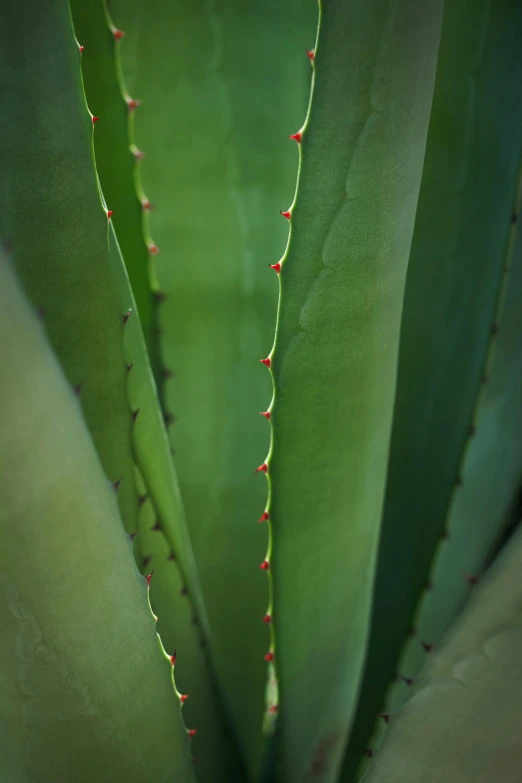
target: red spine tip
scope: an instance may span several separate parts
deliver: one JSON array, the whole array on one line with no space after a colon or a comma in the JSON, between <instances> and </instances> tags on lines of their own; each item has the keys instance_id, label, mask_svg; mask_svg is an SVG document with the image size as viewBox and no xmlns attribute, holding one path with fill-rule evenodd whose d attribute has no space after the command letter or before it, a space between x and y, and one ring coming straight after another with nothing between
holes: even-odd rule
<instances>
[{"instance_id":1,"label":"red spine tip","mask_svg":"<svg viewBox=\"0 0 522 783\"><path fill-rule=\"evenodd\" d=\"M291 211L289 210L285 211L281 211L280 214L288 220L290 220L291 216Z\"/></svg>"},{"instance_id":2,"label":"red spine tip","mask_svg":"<svg viewBox=\"0 0 522 783\"><path fill-rule=\"evenodd\" d=\"M136 160L140 160L144 158L145 154L143 151L136 149L133 154Z\"/></svg>"},{"instance_id":3,"label":"red spine tip","mask_svg":"<svg viewBox=\"0 0 522 783\"><path fill-rule=\"evenodd\" d=\"M274 270L277 274L279 274L281 270L281 265L279 262L273 265L269 265L270 268Z\"/></svg>"},{"instance_id":4,"label":"red spine tip","mask_svg":"<svg viewBox=\"0 0 522 783\"><path fill-rule=\"evenodd\" d=\"M269 514L268 512L264 512L258 520L259 523L267 521L269 518Z\"/></svg>"},{"instance_id":5,"label":"red spine tip","mask_svg":"<svg viewBox=\"0 0 522 783\"><path fill-rule=\"evenodd\" d=\"M128 99L127 101L127 105L129 110L133 110L137 108L141 103L141 101L132 99Z\"/></svg>"},{"instance_id":6,"label":"red spine tip","mask_svg":"<svg viewBox=\"0 0 522 783\"><path fill-rule=\"evenodd\" d=\"M107 213L107 218L109 219L113 216L114 212L113 210L108 210Z\"/></svg>"},{"instance_id":7,"label":"red spine tip","mask_svg":"<svg viewBox=\"0 0 522 783\"><path fill-rule=\"evenodd\" d=\"M169 656L170 661L173 667L176 663L176 651L174 651L173 655Z\"/></svg>"},{"instance_id":8,"label":"red spine tip","mask_svg":"<svg viewBox=\"0 0 522 783\"><path fill-rule=\"evenodd\" d=\"M92 122L93 126L96 122L98 122L100 118L96 117L97 116L92 116Z\"/></svg>"},{"instance_id":9,"label":"red spine tip","mask_svg":"<svg viewBox=\"0 0 522 783\"><path fill-rule=\"evenodd\" d=\"M265 364L269 369L271 366L271 360L268 356L268 358L259 360L259 362Z\"/></svg>"},{"instance_id":10,"label":"red spine tip","mask_svg":"<svg viewBox=\"0 0 522 783\"><path fill-rule=\"evenodd\" d=\"M151 581L154 573L154 569L153 569L150 574L148 574L145 578L148 586L150 586Z\"/></svg>"},{"instance_id":11,"label":"red spine tip","mask_svg":"<svg viewBox=\"0 0 522 783\"><path fill-rule=\"evenodd\" d=\"M150 211L152 206L150 201L146 200L143 200L142 203L142 208L146 211Z\"/></svg>"},{"instance_id":12,"label":"red spine tip","mask_svg":"<svg viewBox=\"0 0 522 783\"><path fill-rule=\"evenodd\" d=\"M312 62L313 64L315 57L315 50L311 49L313 50L306 50L306 53L311 63Z\"/></svg>"},{"instance_id":13,"label":"red spine tip","mask_svg":"<svg viewBox=\"0 0 522 783\"><path fill-rule=\"evenodd\" d=\"M80 45L79 48L80 53L83 53L85 47L82 45Z\"/></svg>"},{"instance_id":14,"label":"red spine tip","mask_svg":"<svg viewBox=\"0 0 522 783\"><path fill-rule=\"evenodd\" d=\"M155 256L156 255L159 253L159 248L158 246L154 244L150 244L149 246L148 244L148 250L150 254Z\"/></svg>"},{"instance_id":15,"label":"red spine tip","mask_svg":"<svg viewBox=\"0 0 522 783\"><path fill-rule=\"evenodd\" d=\"M267 463L264 463L261 465L257 467L255 472L264 472L266 475L268 472L268 467Z\"/></svg>"},{"instance_id":16,"label":"red spine tip","mask_svg":"<svg viewBox=\"0 0 522 783\"><path fill-rule=\"evenodd\" d=\"M367 749L364 752L364 754L367 758L371 759L373 756L373 750L371 749Z\"/></svg>"},{"instance_id":17,"label":"red spine tip","mask_svg":"<svg viewBox=\"0 0 522 783\"><path fill-rule=\"evenodd\" d=\"M268 561L266 560L264 560L259 566L261 570L268 570L270 569L270 565Z\"/></svg>"},{"instance_id":18,"label":"red spine tip","mask_svg":"<svg viewBox=\"0 0 522 783\"><path fill-rule=\"evenodd\" d=\"M268 713L272 714L276 714L278 711L278 707L277 705L273 705L268 708Z\"/></svg>"},{"instance_id":19,"label":"red spine tip","mask_svg":"<svg viewBox=\"0 0 522 783\"><path fill-rule=\"evenodd\" d=\"M263 618L263 622L267 624L270 624L272 620L271 616L268 612L267 614L265 614Z\"/></svg>"},{"instance_id":20,"label":"red spine tip","mask_svg":"<svg viewBox=\"0 0 522 783\"><path fill-rule=\"evenodd\" d=\"M464 577L466 581L470 586L474 586L478 583L479 579L479 577L471 575L467 575Z\"/></svg>"},{"instance_id":21,"label":"red spine tip","mask_svg":"<svg viewBox=\"0 0 522 783\"><path fill-rule=\"evenodd\" d=\"M113 489L117 492L121 483L122 479L121 476L119 479L112 483Z\"/></svg>"},{"instance_id":22,"label":"red spine tip","mask_svg":"<svg viewBox=\"0 0 522 783\"><path fill-rule=\"evenodd\" d=\"M260 415L264 417L268 420L270 420L271 416L271 413L268 411L264 412L260 412Z\"/></svg>"},{"instance_id":23,"label":"red spine tip","mask_svg":"<svg viewBox=\"0 0 522 783\"><path fill-rule=\"evenodd\" d=\"M384 723L388 724L390 719L390 715L388 714L380 714L379 717L383 719Z\"/></svg>"},{"instance_id":24,"label":"red spine tip","mask_svg":"<svg viewBox=\"0 0 522 783\"><path fill-rule=\"evenodd\" d=\"M146 492L145 494L139 495L138 500L139 505L141 506L148 500L149 496Z\"/></svg>"},{"instance_id":25,"label":"red spine tip","mask_svg":"<svg viewBox=\"0 0 522 783\"><path fill-rule=\"evenodd\" d=\"M190 739L196 735L197 731L196 729L189 729L187 732L187 733Z\"/></svg>"},{"instance_id":26,"label":"red spine tip","mask_svg":"<svg viewBox=\"0 0 522 783\"><path fill-rule=\"evenodd\" d=\"M430 653L433 649L433 645L431 644L426 643L422 641L421 640L421 645L424 650L426 653Z\"/></svg>"},{"instance_id":27,"label":"red spine tip","mask_svg":"<svg viewBox=\"0 0 522 783\"><path fill-rule=\"evenodd\" d=\"M301 143L302 137L302 132L300 131L296 133L288 136L289 139L294 140L299 144Z\"/></svg>"},{"instance_id":28,"label":"red spine tip","mask_svg":"<svg viewBox=\"0 0 522 783\"><path fill-rule=\"evenodd\" d=\"M180 702L183 703L189 698L188 694L184 694L180 695Z\"/></svg>"},{"instance_id":29,"label":"red spine tip","mask_svg":"<svg viewBox=\"0 0 522 783\"><path fill-rule=\"evenodd\" d=\"M272 662L274 658L274 654L272 652L267 652L269 653L265 654L264 659L266 662Z\"/></svg>"},{"instance_id":30,"label":"red spine tip","mask_svg":"<svg viewBox=\"0 0 522 783\"><path fill-rule=\"evenodd\" d=\"M129 309L127 313L123 315L123 321L124 325L126 324L130 316L132 311Z\"/></svg>"},{"instance_id":31,"label":"red spine tip","mask_svg":"<svg viewBox=\"0 0 522 783\"><path fill-rule=\"evenodd\" d=\"M113 35L115 40L118 40L124 37L125 33L123 31L116 29L117 30L113 30Z\"/></svg>"}]
</instances>

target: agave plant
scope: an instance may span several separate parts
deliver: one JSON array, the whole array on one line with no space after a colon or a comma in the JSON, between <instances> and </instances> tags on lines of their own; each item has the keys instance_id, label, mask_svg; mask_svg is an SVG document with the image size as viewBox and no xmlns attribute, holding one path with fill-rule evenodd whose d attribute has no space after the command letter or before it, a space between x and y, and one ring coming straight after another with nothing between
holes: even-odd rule
<instances>
[{"instance_id":1,"label":"agave plant","mask_svg":"<svg viewBox=\"0 0 522 783\"><path fill-rule=\"evenodd\" d=\"M0 112L2 155L0 291L0 779L6 783L139 783L431 783L517 783L522 765L522 534L518 529L522 477L522 245L518 219L522 195L522 5L513 0L159 0L0 0Z\"/></svg>"}]
</instances>

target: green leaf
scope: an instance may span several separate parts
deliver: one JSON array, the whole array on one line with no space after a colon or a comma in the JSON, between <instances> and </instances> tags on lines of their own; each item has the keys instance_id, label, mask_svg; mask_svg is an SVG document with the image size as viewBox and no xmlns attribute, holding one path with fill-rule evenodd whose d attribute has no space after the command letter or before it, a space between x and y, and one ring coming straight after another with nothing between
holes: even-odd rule
<instances>
[{"instance_id":1,"label":"green leaf","mask_svg":"<svg viewBox=\"0 0 522 783\"><path fill-rule=\"evenodd\" d=\"M414 2L326 0L323 5L315 62L316 77L311 109L302 140L302 161L296 201L292 208L290 244L280 273L281 295L275 345L271 359L275 389L272 411L273 439L268 465L273 543L270 551L274 588L275 661L279 678L282 727L283 779L289 783L305 780L335 781L356 703L368 636L374 574L394 400L400 322L407 264L413 231L434 83L443 3L424 3L421 13Z\"/></svg>"},{"instance_id":2,"label":"green leaf","mask_svg":"<svg viewBox=\"0 0 522 783\"><path fill-rule=\"evenodd\" d=\"M164 384L163 397L168 412L176 417L171 432L178 474L212 631L211 646L217 674L253 776L260 767L266 664L263 659L269 648L269 633L262 620L268 601L267 576L258 569L267 549L267 528L255 523L265 508L266 488L253 471L268 449L269 427L259 413L267 407L271 382L258 362L269 350L276 316L277 282L267 265L276 263L283 251L288 228L279 211L287 207L294 191L298 157L295 142L287 136L298 131L305 117L311 71L305 50L313 45L318 9L312 0L265 0L227 0L217 3L187 0L174 3L113 0L111 8L115 24L126 33L120 44L123 71L131 94L142 102L135 112L136 144L146 152L140 166L144 191L154 206L150 214L151 237L161 250L155 259L158 282L167 296L160 309L161 349L166 367L175 375Z\"/></svg>"},{"instance_id":3,"label":"green leaf","mask_svg":"<svg viewBox=\"0 0 522 783\"><path fill-rule=\"evenodd\" d=\"M199 730L192 744L206 781L233 780L226 758L233 752L221 736L222 724L208 664L199 651L201 640L208 637L208 626L169 447L136 308L114 231L101 201L92 148L92 119L85 104L80 71L80 57L66 0L58 0L33 8L32 0L24 0L4 12L2 28L4 60L0 69L3 95L2 140L6 161L0 226L14 241L19 271L34 305L44 309L49 338L72 384L81 384L81 401L88 425L106 473L113 482L123 478L117 490L122 517L129 534L143 530L135 471L138 466L155 511L159 554L154 564L156 571L176 569L176 577L187 591L184 610L177 614L175 601L169 609L170 634L164 639L170 654L176 649L185 692L191 696L190 727ZM144 549L139 535L134 547L141 566L154 552ZM199 626L192 625L192 616L198 617ZM175 565L168 559L174 552Z\"/></svg>"},{"instance_id":4,"label":"green leaf","mask_svg":"<svg viewBox=\"0 0 522 783\"><path fill-rule=\"evenodd\" d=\"M45 338L42 327L22 295L4 256L0 260L0 409L0 622L3 630L0 651L0 749L2 778L13 783L55 783L59 780L106 783L121 779L133 783L149 779L171 783L194 783L186 730L181 720L172 678L173 667L160 644L148 603L146 581L138 574L118 511L115 492L105 476L79 406Z\"/></svg>"},{"instance_id":5,"label":"green leaf","mask_svg":"<svg viewBox=\"0 0 522 783\"><path fill-rule=\"evenodd\" d=\"M386 711L385 692L397 675L415 677L425 656L421 642L436 645L469 591L463 575L480 571L493 538L497 535L516 487L517 471L512 460L509 431L517 432L516 389L509 366L517 359L511 346L502 366L488 365L489 350L498 338L491 333L496 321L502 342L504 329L501 307L504 268L508 265L522 138L522 7L510 0L490 3L486 0L455 0L446 4L424 169L407 281L401 337L399 371L386 500L378 564L372 634L354 733L348 752L343 781L351 783L364 750L372 745L369 738L378 714ZM427 583L435 586L422 600L439 600L446 607L436 624L420 629L415 612ZM445 545L446 532L453 563L443 575L430 572L437 547ZM399 663L400 652L412 628L420 632L413 642L414 656ZM493 373L499 375L492 389L482 380ZM491 469L503 472L506 458L506 473L492 483ZM404 681L393 698L409 695ZM455 531L462 523L467 527L464 539ZM485 395L479 413L476 408L480 395ZM484 493L492 500L485 504Z\"/></svg>"},{"instance_id":6,"label":"green leaf","mask_svg":"<svg viewBox=\"0 0 522 783\"><path fill-rule=\"evenodd\" d=\"M522 762L522 746L520 742L520 727L522 720L522 571L522 534L520 529L492 568L462 617L453 628L441 650L433 656L423 672L415 695L396 716L392 716L386 738L365 781L369 783L438 783L489 783L494 780L513 783L519 779Z\"/></svg>"},{"instance_id":7,"label":"green leaf","mask_svg":"<svg viewBox=\"0 0 522 783\"><path fill-rule=\"evenodd\" d=\"M76 37L84 48L81 59L83 79L89 107L92 113L100 118L95 135L96 166L108 207L114 212L112 219L129 276L140 317L152 366L159 373L157 352L156 325L156 305L149 278L149 267L152 262L142 233L143 207L135 188L136 152L131 144L135 108L127 92L119 66L118 53L120 41L109 17L104 0L70 0Z\"/></svg>"},{"instance_id":8,"label":"green leaf","mask_svg":"<svg viewBox=\"0 0 522 783\"><path fill-rule=\"evenodd\" d=\"M127 375L123 353L123 323L108 263L108 218L100 198L92 148L92 119L85 105L80 70L80 52L73 33L68 2L59 0L36 4L30 0L2 6L0 24L0 138L4 163L0 216L0 235L13 240L17 271L33 304L44 312L48 334L71 385L78 386L83 410L108 479L120 482L118 496L121 514L128 533L136 532L138 506L131 446L132 418L127 399Z\"/></svg>"}]
</instances>

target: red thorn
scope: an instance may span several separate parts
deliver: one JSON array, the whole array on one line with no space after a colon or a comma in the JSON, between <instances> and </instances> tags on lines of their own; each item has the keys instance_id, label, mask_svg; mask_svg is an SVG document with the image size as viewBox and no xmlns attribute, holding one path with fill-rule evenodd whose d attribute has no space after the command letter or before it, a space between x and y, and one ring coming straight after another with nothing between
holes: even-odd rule
<instances>
[{"instance_id":1,"label":"red thorn","mask_svg":"<svg viewBox=\"0 0 522 783\"><path fill-rule=\"evenodd\" d=\"M132 369L134 365L134 363L129 363L126 367L127 373L129 373Z\"/></svg>"},{"instance_id":2,"label":"red thorn","mask_svg":"<svg viewBox=\"0 0 522 783\"><path fill-rule=\"evenodd\" d=\"M82 45L80 45L79 48L80 53L83 53L85 47Z\"/></svg>"},{"instance_id":3,"label":"red thorn","mask_svg":"<svg viewBox=\"0 0 522 783\"><path fill-rule=\"evenodd\" d=\"M149 495L145 493L146 494L141 495L138 497L139 505L142 506L147 500L149 496Z\"/></svg>"},{"instance_id":4,"label":"red thorn","mask_svg":"<svg viewBox=\"0 0 522 783\"><path fill-rule=\"evenodd\" d=\"M264 417L269 421L271 417L271 413L268 411L264 412L260 412L260 415Z\"/></svg>"},{"instance_id":5,"label":"red thorn","mask_svg":"<svg viewBox=\"0 0 522 783\"><path fill-rule=\"evenodd\" d=\"M263 618L263 622L267 624L270 624L272 620L271 616L268 612L267 614L265 614Z\"/></svg>"},{"instance_id":6,"label":"red thorn","mask_svg":"<svg viewBox=\"0 0 522 783\"><path fill-rule=\"evenodd\" d=\"M92 122L93 126L96 122L98 122L100 118L96 117L97 116L92 116Z\"/></svg>"},{"instance_id":7,"label":"red thorn","mask_svg":"<svg viewBox=\"0 0 522 783\"><path fill-rule=\"evenodd\" d=\"M315 50L311 49L313 50L306 50L306 53L311 63L312 62L313 64L315 57Z\"/></svg>"},{"instance_id":8,"label":"red thorn","mask_svg":"<svg viewBox=\"0 0 522 783\"><path fill-rule=\"evenodd\" d=\"M127 313L123 315L123 324L125 325L127 322L130 316L132 311L129 309Z\"/></svg>"},{"instance_id":9,"label":"red thorn","mask_svg":"<svg viewBox=\"0 0 522 783\"><path fill-rule=\"evenodd\" d=\"M176 662L176 651L174 651L174 652L169 658L172 665L173 666L175 666Z\"/></svg>"},{"instance_id":10,"label":"red thorn","mask_svg":"<svg viewBox=\"0 0 522 783\"><path fill-rule=\"evenodd\" d=\"M271 367L271 360L269 356L268 358L259 360L260 363L262 363L269 368Z\"/></svg>"},{"instance_id":11,"label":"red thorn","mask_svg":"<svg viewBox=\"0 0 522 783\"><path fill-rule=\"evenodd\" d=\"M278 705L273 705L268 708L268 713L272 714L276 714L278 711Z\"/></svg>"},{"instance_id":12,"label":"red thorn","mask_svg":"<svg viewBox=\"0 0 522 783\"><path fill-rule=\"evenodd\" d=\"M110 219L114 213L114 211L112 210L108 210L107 213L107 218Z\"/></svg>"},{"instance_id":13,"label":"red thorn","mask_svg":"<svg viewBox=\"0 0 522 783\"><path fill-rule=\"evenodd\" d=\"M123 31L116 29L112 31L114 32L113 33L114 39L117 40L121 39L125 34Z\"/></svg>"},{"instance_id":14,"label":"red thorn","mask_svg":"<svg viewBox=\"0 0 522 783\"><path fill-rule=\"evenodd\" d=\"M413 679L412 678L402 677L401 678L409 688L413 683Z\"/></svg>"},{"instance_id":15,"label":"red thorn","mask_svg":"<svg viewBox=\"0 0 522 783\"><path fill-rule=\"evenodd\" d=\"M379 717L382 718L385 724L388 724L390 719L390 715L388 714L380 714Z\"/></svg>"},{"instance_id":16,"label":"red thorn","mask_svg":"<svg viewBox=\"0 0 522 783\"><path fill-rule=\"evenodd\" d=\"M152 572L145 577L147 582L147 584L149 587L154 573L154 569L153 568Z\"/></svg>"},{"instance_id":17,"label":"red thorn","mask_svg":"<svg viewBox=\"0 0 522 783\"><path fill-rule=\"evenodd\" d=\"M79 397L81 393L82 385L83 384L77 384L72 386L75 395Z\"/></svg>"},{"instance_id":18,"label":"red thorn","mask_svg":"<svg viewBox=\"0 0 522 783\"><path fill-rule=\"evenodd\" d=\"M430 653L433 649L433 645L431 644L426 643L422 641L420 642L422 647L426 653Z\"/></svg>"},{"instance_id":19,"label":"red thorn","mask_svg":"<svg viewBox=\"0 0 522 783\"><path fill-rule=\"evenodd\" d=\"M159 253L159 247L153 243L148 245L148 250L150 254L155 256L156 255Z\"/></svg>"},{"instance_id":20,"label":"red thorn","mask_svg":"<svg viewBox=\"0 0 522 783\"><path fill-rule=\"evenodd\" d=\"M134 539L137 535L136 531L135 533L133 533L129 534L129 538L132 543Z\"/></svg>"},{"instance_id":21,"label":"red thorn","mask_svg":"<svg viewBox=\"0 0 522 783\"><path fill-rule=\"evenodd\" d=\"M163 378L167 379L171 379L174 375L173 371L167 368L163 368L161 372Z\"/></svg>"},{"instance_id":22,"label":"red thorn","mask_svg":"<svg viewBox=\"0 0 522 783\"><path fill-rule=\"evenodd\" d=\"M161 529L161 525L159 521L156 521L154 525L149 529L152 531L160 531Z\"/></svg>"},{"instance_id":23,"label":"red thorn","mask_svg":"<svg viewBox=\"0 0 522 783\"><path fill-rule=\"evenodd\" d=\"M137 108L141 103L141 101L132 99L128 99L126 102L129 110L133 110Z\"/></svg>"},{"instance_id":24,"label":"red thorn","mask_svg":"<svg viewBox=\"0 0 522 783\"><path fill-rule=\"evenodd\" d=\"M265 654L264 659L266 662L270 662L273 661L274 657L274 656L273 652L267 652L269 653Z\"/></svg>"},{"instance_id":25,"label":"red thorn","mask_svg":"<svg viewBox=\"0 0 522 783\"><path fill-rule=\"evenodd\" d=\"M181 695L180 696L180 702L183 703L189 698L189 695L187 694L183 694Z\"/></svg>"},{"instance_id":26,"label":"red thorn","mask_svg":"<svg viewBox=\"0 0 522 783\"><path fill-rule=\"evenodd\" d=\"M187 732L188 736L191 738L195 736L197 732L197 730L195 729L189 729Z\"/></svg>"},{"instance_id":27,"label":"red thorn","mask_svg":"<svg viewBox=\"0 0 522 783\"><path fill-rule=\"evenodd\" d=\"M268 472L268 467L267 463L264 463L257 468L256 467L255 473L260 472L264 472L266 475Z\"/></svg>"},{"instance_id":28,"label":"red thorn","mask_svg":"<svg viewBox=\"0 0 522 783\"><path fill-rule=\"evenodd\" d=\"M281 265L279 262L273 265L269 265L270 268L274 270L277 274L279 274L281 270Z\"/></svg>"},{"instance_id":29,"label":"red thorn","mask_svg":"<svg viewBox=\"0 0 522 783\"><path fill-rule=\"evenodd\" d=\"M480 577L471 575L465 575L465 579L467 583L471 586L475 586L478 582Z\"/></svg>"},{"instance_id":30,"label":"red thorn","mask_svg":"<svg viewBox=\"0 0 522 783\"><path fill-rule=\"evenodd\" d=\"M294 140L299 144L301 143L302 137L302 132L300 131L296 133L288 136L289 139Z\"/></svg>"},{"instance_id":31,"label":"red thorn","mask_svg":"<svg viewBox=\"0 0 522 783\"><path fill-rule=\"evenodd\" d=\"M157 302L160 303L164 302L168 297L168 295L167 294L163 292L158 290L154 294L155 297Z\"/></svg>"},{"instance_id":32,"label":"red thorn","mask_svg":"<svg viewBox=\"0 0 522 783\"><path fill-rule=\"evenodd\" d=\"M132 418L133 422L135 422L140 412L140 409L138 408L132 412Z\"/></svg>"},{"instance_id":33,"label":"red thorn","mask_svg":"<svg viewBox=\"0 0 522 783\"><path fill-rule=\"evenodd\" d=\"M266 560L264 560L259 566L261 570L268 570L270 569L270 565L268 561Z\"/></svg>"},{"instance_id":34,"label":"red thorn","mask_svg":"<svg viewBox=\"0 0 522 783\"><path fill-rule=\"evenodd\" d=\"M373 750L371 749L367 749L364 751L364 755L368 757L368 758L372 758L373 754Z\"/></svg>"},{"instance_id":35,"label":"red thorn","mask_svg":"<svg viewBox=\"0 0 522 783\"><path fill-rule=\"evenodd\" d=\"M143 200L142 203L142 208L146 211L150 211L152 206L150 201L146 200Z\"/></svg>"},{"instance_id":36,"label":"red thorn","mask_svg":"<svg viewBox=\"0 0 522 783\"><path fill-rule=\"evenodd\" d=\"M121 483L122 479L122 477L121 477L111 484L116 492L117 492Z\"/></svg>"},{"instance_id":37,"label":"red thorn","mask_svg":"<svg viewBox=\"0 0 522 783\"><path fill-rule=\"evenodd\" d=\"M145 154L144 152L138 149L136 149L133 153L136 160L141 160L144 158Z\"/></svg>"},{"instance_id":38,"label":"red thorn","mask_svg":"<svg viewBox=\"0 0 522 783\"><path fill-rule=\"evenodd\" d=\"M280 214L288 220L290 220L291 216L291 211L289 210L285 211L281 211Z\"/></svg>"},{"instance_id":39,"label":"red thorn","mask_svg":"<svg viewBox=\"0 0 522 783\"><path fill-rule=\"evenodd\" d=\"M269 513L265 511L257 521L260 523L263 522L267 521L269 518Z\"/></svg>"}]
</instances>

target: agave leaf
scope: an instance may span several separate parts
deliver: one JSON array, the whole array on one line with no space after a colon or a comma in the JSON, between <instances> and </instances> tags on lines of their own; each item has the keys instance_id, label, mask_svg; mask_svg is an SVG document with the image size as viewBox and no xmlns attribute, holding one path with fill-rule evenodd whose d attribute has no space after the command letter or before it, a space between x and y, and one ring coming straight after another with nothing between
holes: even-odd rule
<instances>
[{"instance_id":1,"label":"agave leaf","mask_svg":"<svg viewBox=\"0 0 522 783\"><path fill-rule=\"evenodd\" d=\"M49 337L71 384L77 387L86 419L108 478L119 483L118 496L121 514L128 533L136 532L138 506L131 449L132 416L128 406L122 336L123 323L108 264L108 218L100 199L92 149L92 119L84 103L80 67L80 53L72 30L68 1L58 0L36 4L29 0L3 6L0 12L0 136L4 164L0 216L0 234L13 241L18 273L31 300L44 314Z\"/></svg>"},{"instance_id":2,"label":"agave leaf","mask_svg":"<svg viewBox=\"0 0 522 783\"><path fill-rule=\"evenodd\" d=\"M281 293L275 346L271 358L275 389L271 412L273 441L268 461L272 531L271 564L274 586L275 661L279 679L284 781L335 781L355 708L368 636L373 580L393 409L401 310L433 92L442 10L442 3L386 2L350 2L329 0L323 4L315 62L316 77L310 113L301 141L302 161L295 204L291 207L291 237L280 275Z\"/></svg>"},{"instance_id":3,"label":"agave leaf","mask_svg":"<svg viewBox=\"0 0 522 783\"><path fill-rule=\"evenodd\" d=\"M111 484L106 478L78 404L45 337L41 324L25 300L4 255L0 256L0 363L3 371L0 392L0 621L3 630L0 648L0 749L2 778L13 783L54 783L59 780L107 783L122 779L131 783L151 779L168 783L194 783L186 730L182 722L173 683L173 668L159 641L147 597L146 581L137 572Z\"/></svg>"},{"instance_id":4,"label":"agave leaf","mask_svg":"<svg viewBox=\"0 0 522 783\"><path fill-rule=\"evenodd\" d=\"M499 366L489 364L496 340L503 340L502 294L511 248L522 135L522 6L509 0L494 3L457 0L446 4L424 170L407 280L401 340L397 396L376 588L372 635L355 728L347 756L343 781L351 783L378 714L386 711L385 692L396 676L415 677L423 661L423 643L436 645L470 590L463 576L479 572L516 491L518 466L513 465L509 417L513 416L513 435L518 431L517 384L513 376L514 347L499 348ZM434 588L423 596L446 607L422 632L414 614L424 589L432 584ZM451 557L443 574L430 573L433 557L448 535ZM419 630L410 649L413 657L399 661L400 652L412 628ZM507 468L501 481L490 482L492 466L503 472L504 448ZM408 687L403 681L393 699L407 697ZM468 532L462 540L456 529L463 524ZM484 503L484 493L490 493L490 503Z\"/></svg>"},{"instance_id":5,"label":"agave leaf","mask_svg":"<svg viewBox=\"0 0 522 783\"><path fill-rule=\"evenodd\" d=\"M134 112L137 107L128 93L119 67L118 50L120 39L110 19L104 0L70 0L75 32L83 48L81 61L84 84L90 111L101 119L95 135L96 167L108 206L113 212L112 220L131 283L153 369L157 372L157 341L155 331L156 303L149 278L150 255L142 233L143 207L135 188L136 151L132 145L132 132Z\"/></svg>"},{"instance_id":6,"label":"agave leaf","mask_svg":"<svg viewBox=\"0 0 522 783\"><path fill-rule=\"evenodd\" d=\"M163 397L168 413L175 416L170 435L212 631L212 653L219 679L253 776L258 771L262 746L262 726L269 632L261 620L268 601L267 579L259 567L267 548L267 528L255 524L265 506L266 488L253 471L268 448L269 428L259 414L269 401L269 378L256 362L269 352L276 312L277 284L267 265L276 263L284 248L287 225L279 213L293 197L297 164L296 143L287 137L298 130L305 116L311 70L304 50L313 44L317 19L317 6L309 0L266 0L182 1L174 3L115 0L110 5L115 24L126 33L120 44L123 71L131 94L142 101L135 113L136 142L146 155L139 165L145 195L154 204L150 216L151 237L160 250L155 262L160 289L168 295L160 307L161 347L165 365L174 376L165 382Z\"/></svg>"},{"instance_id":7,"label":"agave leaf","mask_svg":"<svg viewBox=\"0 0 522 783\"><path fill-rule=\"evenodd\" d=\"M171 633L165 644L178 652L180 669L190 660L190 675L184 679L184 689L192 698L191 727L199 730L193 744L196 754L200 745L206 749L200 764L201 769L229 770L224 760L230 750L220 737L221 725L208 667L202 656L193 656L208 628L171 456L140 324L115 234L100 197L92 147L92 118L85 104L80 71L80 54L74 36L67 1L59 0L33 8L32 0L25 0L3 12L3 128L2 141L6 155L4 201L0 224L13 240L17 253L17 266L34 305L43 307L50 340L72 384L81 383L81 403L100 458L110 479L122 481L117 488L123 520L129 534L141 530L139 494L135 476L137 465L158 515L156 537L167 554L154 563L156 570L174 567L168 558L175 551L175 567L188 594L184 602L191 607L176 615L176 603L169 610ZM134 547L141 566L152 553L142 550L139 537ZM193 614L200 621L198 626L191 624Z\"/></svg>"},{"instance_id":8,"label":"agave leaf","mask_svg":"<svg viewBox=\"0 0 522 783\"><path fill-rule=\"evenodd\" d=\"M489 783L494 780L510 783L519 782L522 763L522 746L520 742L520 727L522 720L522 569L522 533L520 529L499 557L462 616L452 629L440 651L436 652L423 671L414 696L390 722L386 737L365 780L369 783L415 783L421 779L424 783Z\"/></svg>"}]
</instances>

